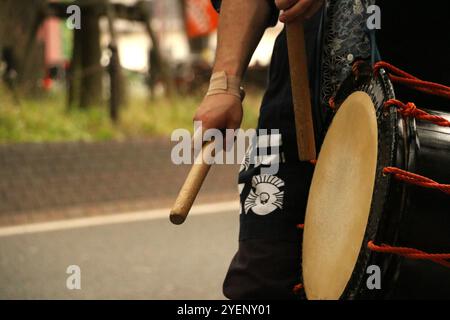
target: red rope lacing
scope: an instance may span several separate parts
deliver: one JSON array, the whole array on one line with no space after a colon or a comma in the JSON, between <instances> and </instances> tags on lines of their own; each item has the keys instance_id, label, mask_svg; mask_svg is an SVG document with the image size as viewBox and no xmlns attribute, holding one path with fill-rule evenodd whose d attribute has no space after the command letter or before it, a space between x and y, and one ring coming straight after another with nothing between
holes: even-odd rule
<instances>
[{"instance_id":1,"label":"red rope lacing","mask_svg":"<svg viewBox=\"0 0 450 320\"><path fill-rule=\"evenodd\" d=\"M442 117L438 116L432 115L416 107L415 103L410 102L406 104L400 101L395 99L391 99L386 102L385 105L386 108L395 106L400 114L405 117L412 117L417 119L431 122L439 126L450 127L450 121Z\"/></svg>"},{"instance_id":2,"label":"red rope lacing","mask_svg":"<svg viewBox=\"0 0 450 320\"><path fill-rule=\"evenodd\" d=\"M402 84L411 88L425 93L439 96L450 99L450 87L440 84L421 80L414 76L386 62L380 61L374 65L374 72L377 74L380 69L382 68L389 72L389 77L393 83L397 83Z\"/></svg>"},{"instance_id":3,"label":"red rope lacing","mask_svg":"<svg viewBox=\"0 0 450 320\"><path fill-rule=\"evenodd\" d=\"M381 61L375 64L374 69L375 75L382 68L388 71L390 80L394 83L398 83L428 94L434 95L450 99L450 87L432 82L423 81L408 73L386 62ZM450 267L450 256L448 253L431 254L414 248L398 247L382 244L381 246L375 245L373 241L369 241L367 247L372 251L382 253L387 253L399 255L409 259L428 260L432 261L446 267ZM386 108L395 106L401 115L405 117L411 117L422 120L431 122L439 126L450 127L450 121L442 117L432 115L416 107L414 103L410 102L406 104L398 100L392 99L385 103ZM386 174L392 174L395 179L414 185L439 190L450 195L450 185L437 183L431 179L406 171L393 167L387 167L382 171ZM303 284L297 284L293 289L293 293L297 294L304 289ZM335 102L335 98L331 97L329 101L329 105L332 109L336 109ZM352 67L352 72L356 74L358 71L359 64L355 63ZM304 224L300 224L296 227L303 230ZM310 160L311 164L315 165L318 160Z\"/></svg>"},{"instance_id":4,"label":"red rope lacing","mask_svg":"<svg viewBox=\"0 0 450 320\"><path fill-rule=\"evenodd\" d=\"M294 295L295 293L296 295L301 293L301 292L304 288L303 284L300 283L300 284L295 285L292 291L293 291Z\"/></svg>"},{"instance_id":5,"label":"red rope lacing","mask_svg":"<svg viewBox=\"0 0 450 320\"><path fill-rule=\"evenodd\" d=\"M368 248L373 251L381 253L388 253L400 255L410 259L425 260L430 260L446 267L450 267L450 261L445 261L450 259L450 254L433 254L427 253L423 251L412 248L400 247L395 247L384 244L380 245L382 246L375 245L373 241L368 241Z\"/></svg>"},{"instance_id":6,"label":"red rope lacing","mask_svg":"<svg viewBox=\"0 0 450 320\"><path fill-rule=\"evenodd\" d=\"M386 62L377 62L374 67L374 72L377 73L382 68L387 71L392 82L401 84L425 93L450 99L450 87L432 82L423 81L408 73ZM433 261L446 267L450 267L450 262L444 260L450 258L450 254L431 254L412 248L396 247L385 245L377 246L371 240L368 244L368 248L373 251L400 255L412 259L421 259ZM393 167L387 167L382 170L386 174L392 174L395 179L417 186L439 190L450 195L450 185L437 183L431 179L406 171ZM398 112L405 117L411 117L422 120L431 122L439 126L450 127L450 121L442 117L431 115L424 111L416 107L414 103L409 103L405 104L399 100L391 99L385 103L385 107L396 107Z\"/></svg>"},{"instance_id":7,"label":"red rope lacing","mask_svg":"<svg viewBox=\"0 0 450 320\"><path fill-rule=\"evenodd\" d=\"M333 96L329 99L328 104L328 106L333 110L337 109L336 108L335 97Z\"/></svg>"},{"instance_id":8,"label":"red rope lacing","mask_svg":"<svg viewBox=\"0 0 450 320\"><path fill-rule=\"evenodd\" d=\"M304 288L303 284L302 283L298 283L300 284L295 285L292 290L292 292L296 295L300 294L301 292ZM303 230L304 228L304 224L299 224L295 226L297 227L295 228Z\"/></svg>"},{"instance_id":9,"label":"red rope lacing","mask_svg":"<svg viewBox=\"0 0 450 320\"><path fill-rule=\"evenodd\" d=\"M416 174L393 167L387 167L382 170L386 174L392 174L396 179L410 184L427 188L436 189L450 195L450 184L441 184L434 181L433 180Z\"/></svg>"},{"instance_id":10,"label":"red rope lacing","mask_svg":"<svg viewBox=\"0 0 450 320\"><path fill-rule=\"evenodd\" d=\"M359 77L359 67L366 62L363 60L358 60L354 62L352 66L352 73L357 77Z\"/></svg>"}]
</instances>

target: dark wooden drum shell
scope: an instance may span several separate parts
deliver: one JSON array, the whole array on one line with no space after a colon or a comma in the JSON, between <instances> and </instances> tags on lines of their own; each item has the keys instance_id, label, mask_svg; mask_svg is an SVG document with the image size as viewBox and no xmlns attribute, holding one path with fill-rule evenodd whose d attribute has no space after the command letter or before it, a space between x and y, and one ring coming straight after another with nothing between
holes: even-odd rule
<instances>
[{"instance_id":1,"label":"dark wooden drum shell","mask_svg":"<svg viewBox=\"0 0 450 320\"><path fill-rule=\"evenodd\" d=\"M450 253L450 196L440 191L407 184L383 173L384 167L394 167L428 177L442 183L450 183L450 129L426 122L400 116L395 108L386 109L383 105L386 101L395 97L393 87L385 72L381 70L379 75L371 79L369 83L354 89L354 91L364 91L370 95L377 110L379 132L377 170L370 215L360 254L352 276L341 298L346 299L407 299L450 298L450 269L430 261L414 260L391 254L373 252L368 247L368 243L371 239L377 244L386 244L398 247L410 247L430 253ZM378 265L382 273L382 290L371 290L367 288L366 281L368 277L367 268L371 265ZM428 110L428 112L450 119L450 113L446 113Z\"/></svg>"},{"instance_id":2,"label":"dark wooden drum shell","mask_svg":"<svg viewBox=\"0 0 450 320\"><path fill-rule=\"evenodd\" d=\"M407 247L417 248L428 253L450 253L450 196L440 191L416 186L405 185L404 207L399 226L397 245ZM450 128L443 127L424 121L417 121L413 119L408 121L407 143L408 141L406 170L413 172L432 179L438 182L448 184L450 183ZM430 261L402 259L392 296L399 298L445 298L450 299L450 269L436 264ZM450 120L450 113L427 110L428 113L440 116Z\"/></svg>"},{"instance_id":3,"label":"dark wooden drum shell","mask_svg":"<svg viewBox=\"0 0 450 320\"><path fill-rule=\"evenodd\" d=\"M426 299L431 298L450 299L450 269L427 260L412 260L392 254L378 253L368 249L368 242L372 240L378 245L385 244L393 246L414 248L430 253L450 253L450 196L440 191L409 185L383 173L384 167L395 167L424 176L444 184L450 184L450 128L444 128L428 122L402 117L394 108L384 109L385 102L396 97L395 91L399 92L404 102L418 102L418 107L437 107L426 111L450 119L450 110L435 103L436 99L430 96L429 102L426 95L416 95L413 91L393 86L385 71L381 70L364 85L358 84L346 89L344 97L356 91L364 91L370 95L377 111L379 146L377 171L370 216L357 264L341 299ZM433 45L442 47L442 42L435 44L428 32L421 33L418 41L426 42L431 57L425 59L423 50L417 50L416 29L424 30L424 23L429 30L433 24L423 21L411 30L411 25L398 23L398 10L393 10L399 5L394 1L383 1L363 0L359 2L364 9L375 3L382 6L384 28L374 37L375 33L366 29L366 14L354 14L355 2L351 0L327 0L320 43L321 60L316 72L320 75L315 93L315 104L326 110L329 97L342 94L339 89L351 72L351 57L376 61L379 51L383 58L431 81L442 81L448 62L446 50L431 50ZM371 265L378 265L382 273L381 290L369 290L366 285L367 269ZM410 7L405 19L409 20L411 14L422 17L423 5ZM326 134L328 118L315 126L320 130L318 141ZM433 69L430 64L434 56L441 62ZM405 37L404 47L397 48L399 37ZM320 113L316 118L323 118ZM440 9L439 14L446 11ZM434 19L434 14L428 17Z\"/></svg>"}]
</instances>

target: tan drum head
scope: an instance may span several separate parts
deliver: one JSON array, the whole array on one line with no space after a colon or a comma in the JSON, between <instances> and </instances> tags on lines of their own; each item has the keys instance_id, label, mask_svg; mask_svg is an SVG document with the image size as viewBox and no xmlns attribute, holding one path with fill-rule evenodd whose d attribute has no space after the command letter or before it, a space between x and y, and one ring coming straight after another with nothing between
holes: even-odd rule
<instances>
[{"instance_id":1,"label":"tan drum head","mask_svg":"<svg viewBox=\"0 0 450 320\"><path fill-rule=\"evenodd\" d=\"M356 92L347 98L336 114L329 129L319 155L311 186L306 213L303 246L303 278L307 299L339 299L343 293L350 279L359 255L367 225L370 211L375 180L378 142L377 121L374 105L369 96L364 92Z\"/></svg>"}]
</instances>

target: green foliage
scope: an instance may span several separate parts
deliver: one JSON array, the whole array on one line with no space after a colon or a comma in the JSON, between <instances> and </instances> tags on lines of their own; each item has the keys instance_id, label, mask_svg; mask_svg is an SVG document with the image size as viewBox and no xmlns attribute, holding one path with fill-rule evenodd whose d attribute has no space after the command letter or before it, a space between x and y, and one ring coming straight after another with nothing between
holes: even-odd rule
<instances>
[{"instance_id":1,"label":"green foliage","mask_svg":"<svg viewBox=\"0 0 450 320\"><path fill-rule=\"evenodd\" d=\"M90 141L121 140L131 138L168 137L174 129L183 128L193 131L192 117L196 108L201 101L201 97L190 97L158 98L153 100L142 98L132 98L121 112L121 118L119 123L114 125L109 119L107 107L95 107L85 110L73 109L67 111L64 94L48 94L39 98L22 100L19 106L4 90L0 90L0 143L78 141ZM254 92L247 95L244 105L245 114L243 128L254 128L256 124L261 96L260 92Z\"/></svg>"}]
</instances>

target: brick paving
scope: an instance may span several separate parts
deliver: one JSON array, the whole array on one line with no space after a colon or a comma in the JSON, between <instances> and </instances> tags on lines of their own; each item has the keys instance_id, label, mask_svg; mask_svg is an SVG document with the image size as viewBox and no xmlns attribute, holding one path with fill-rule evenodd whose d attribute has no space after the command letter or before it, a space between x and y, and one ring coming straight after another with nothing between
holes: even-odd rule
<instances>
[{"instance_id":1,"label":"brick paving","mask_svg":"<svg viewBox=\"0 0 450 320\"><path fill-rule=\"evenodd\" d=\"M69 218L75 218L108 213L113 213L167 207L172 204L184 180L189 169L188 165L177 166L171 163L170 155L172 144L163 138L146 141L136 141L89 143L60 143L0 145L0 226L12 225ZM222 165L213 167L201 191L198 203L232 200L238 198L236 184L238 165Z\"/></svg>"}]
</instances>

